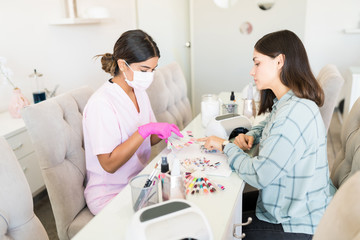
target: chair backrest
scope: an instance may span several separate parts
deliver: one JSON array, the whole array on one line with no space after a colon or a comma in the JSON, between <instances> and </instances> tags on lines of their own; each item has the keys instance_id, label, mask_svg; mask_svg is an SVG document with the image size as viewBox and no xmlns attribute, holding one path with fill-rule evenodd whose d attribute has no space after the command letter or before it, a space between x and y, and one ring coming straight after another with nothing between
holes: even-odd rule
<instances>
[{"instance_id":1,"label":"chair backrest","mask_svg":"<svg viewBox=\"0 0 360 240\"><path fill-rule=\"evenodd\" d=\"M192 113L191 106L189 100L187 96L187 86L185 77L179 64L175 62L158 68L155 73L153 82L147 90L149 97L155 116L159 122L167 122L175 124L182 130L192 119Z\"/></svg>"},{"instance_id":2,"label":"chair backrest","mask_svg":"<svg viewBox=\"0 0 360 240\"><path fill-rule=\"evenodd\" d=\"M344 83L344 79L340 73L335 65L329 64L321 69L317 77L317 79L322 88L324 92L325 98L324 103L322 107L320 107L320 112L322 116L326 128L328 131L330 124L331 120L337 101L339 94Z\"/></svg>"},{"instance_id":3,"label":"chair backrest","mask_svg":"<svg viewBox=\"0 0 360 240\"><path fill-rule=\"evenodd\" d=\"M336 193L331 201L324 214L315 232L313 239L316 240L331 240L348 239L359 240L360 238L360 171L358 171L343 184Z\"/></svg>"},{"instance_id":4,"label":"chair backrest","mask_svg":"<svg viewBox=\"0 0 360 240\"><path fill-rule=\"evenodd\" d=\"M153 82L147 90L153 111L158 122L166 122L176 124L181 131L192 119L192 112L190 102L187 96L187 86L185 77L179 64L174 62L167 65L160 67L155 71L154 80ZM165 143L163 142L152 147L152 157L156 155L165 147Z\"/></svg>"},{"instance_id":5,"label":"chair backrest","mask_svg":"<svg viewBox=\"0 0 360 240\"><path fill-rule=\"evenodd\" d=\"M82 114L85 106L89 98L93 92L89 87L82 87L47 100L27 107L22 109L21 113L30 136L32 140L49 196L55 219L58 234L60 239L69 239L79 231L93 216L87 208L84 196L84 183L86 174L84 146L83 141Z\"/></svg>"},{"instance_id":6,"label":"chair backrest","mask_svg":"<svg viewBox=\"0 0 360 240\"><path fill-rule=\"evenodd\" d=\"M38 240L48 239L47 234L42 224L34 213L33 206L33 201L31 191L28 183L20 165L13 151L4 138L0 136L0 151L1 155L0 160L0 233L0 239L12 239L19 240L23 239Z\"/></svg>"},{"instance_id":7,"label":"chair backrest","mask_svg":"<svg viewBox=\"0 0 360 240\"><path fill-rule=\"evenodd\" d=\"M346 117L343 123L341 131L341 140L340 138L341 147L339 151L336 156L332 169L331 176L333 182L336 187L338 187L344 182L352 175L360 169L360 99L359 97L352 107L351 111Z\"/></svg>"}]
</instances>

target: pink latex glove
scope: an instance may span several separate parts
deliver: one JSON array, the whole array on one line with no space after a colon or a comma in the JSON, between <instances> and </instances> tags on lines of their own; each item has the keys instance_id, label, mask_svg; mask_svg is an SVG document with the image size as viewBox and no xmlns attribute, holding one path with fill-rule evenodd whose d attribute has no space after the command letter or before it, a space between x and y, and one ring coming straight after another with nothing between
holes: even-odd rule
<instances>
[{"instance_id":1,"label":"pink latex glove","mask_svg":"<svg viewBox=\"0 0 360 240\"><path fill-rule=\"evenodd\" d=\"M154 123L149 123L138 127L138 131L141 136L145 139L150 135L153 134L159 135L157 136L162 139L166 139L171 136L171 132L173 132L179 136L179 137L183 137L183 136L180 132L178 127L174 124L171 124L163 122L158 122Z\"/></svg>"}]
</instances>

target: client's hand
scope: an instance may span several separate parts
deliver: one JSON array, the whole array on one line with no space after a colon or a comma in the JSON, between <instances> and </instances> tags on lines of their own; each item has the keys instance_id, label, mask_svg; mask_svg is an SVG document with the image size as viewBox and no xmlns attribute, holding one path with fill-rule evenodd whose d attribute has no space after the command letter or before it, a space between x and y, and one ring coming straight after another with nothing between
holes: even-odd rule
<instances>
[{"instance_id":1,"label":"client's hand","mask_svg":"<svg viewBox=\"0 0 360 240\"><path fill-rule=\"evenodd\" d=\"M252 136L247 135L243 134L239 134L235 139L233 143L243 150L250 150L252 148L254 140L254 137Z\"/></svg>"},{"instance_id":2,"label":"client's hand","mask_svg":"<svg viewBox=\"0 0 360 240\"><path fill-rule=\"evenodd\" d=\"M201 141L205 142L204 147L209 150L213 150L215 149L221 151L222 151L222 143L226 140L221 138L220 138L216 136L211 136L209 137L197 139L197 141Z\"/></svg>"},{"instance_id":3,"label":"client's hand","mask_svg":"<svg viewBox=\"0 0 360 240\"><path fill-rule=\"evenodd\" d=\"M142 138L146 139L149 135L154 134L158 135L158 137L162 139L166 139L171 136L171 132L173 132L180 137L184 137L183 136L180 132L178 127L174 124L171 124L163 122L156 122L154 123L150 123L140 126L138 129L139 134L143 137Z\"/></svg>"}]
</instances>

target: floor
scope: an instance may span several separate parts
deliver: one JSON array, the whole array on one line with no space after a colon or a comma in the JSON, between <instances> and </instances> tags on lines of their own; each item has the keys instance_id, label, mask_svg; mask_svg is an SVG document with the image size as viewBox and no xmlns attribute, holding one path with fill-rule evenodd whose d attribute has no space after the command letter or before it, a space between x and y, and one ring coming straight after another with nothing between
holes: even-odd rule
<instances>
[{"instance_id":1,"label":"floor","mask_svg":"<svg viewBox=\"0 0 360 240\"><path fill-rule=\"evenodd\" d=\"M51 207L48 195L46 189L44 191L39 194L33 199L34 201L34 211L36 215L40 220L44 226L46 230L50 240L57 240L59 239L56 231L55 221Z\"/></svg>"},{"instance_id":2,"label":"floor","mask_svg":"<svg viewBox=\"0 0 360 240\"><path fill-rule=\"evenodd\" d=\"M48 196L46 190L34 198L34 211L44 226L48 234L50 240L58 240L56 229L55 222ZM328 134L328 144L327 148L329 165L335 160L336 154L341 147L340 142L341 121L339 116L339 112L336 110L333 115Z\"/></svg>"}]
</instances>

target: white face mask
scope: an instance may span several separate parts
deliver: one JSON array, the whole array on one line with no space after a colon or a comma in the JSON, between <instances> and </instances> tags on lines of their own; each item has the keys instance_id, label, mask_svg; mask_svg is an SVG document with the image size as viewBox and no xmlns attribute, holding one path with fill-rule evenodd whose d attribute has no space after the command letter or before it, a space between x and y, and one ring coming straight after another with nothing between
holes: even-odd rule
<instances>
[{"instance_id":1,"label":"white face mask","mask_svg":"<svg viewBox=\"0 0 360 240\"><path fill-rule=\"evenodd\" d=\"M133 71L133 80L131 81L128 80L124 71L123 74L124 74L126 83L131 87L138 90L145 90L149 87L153 80L154 76L154 72L147 72L135 71L128 65L126 61L124 61L129 68Z\"/></svg>"}]
</instances>

